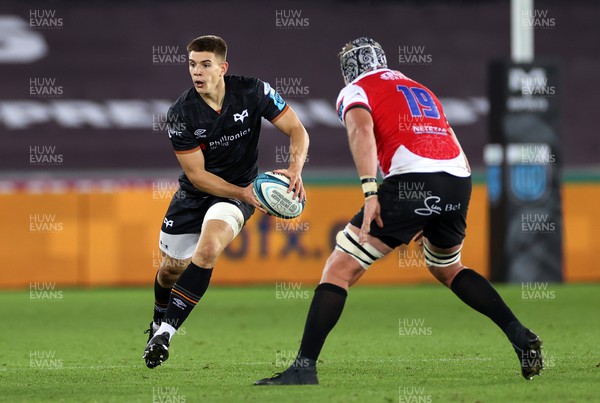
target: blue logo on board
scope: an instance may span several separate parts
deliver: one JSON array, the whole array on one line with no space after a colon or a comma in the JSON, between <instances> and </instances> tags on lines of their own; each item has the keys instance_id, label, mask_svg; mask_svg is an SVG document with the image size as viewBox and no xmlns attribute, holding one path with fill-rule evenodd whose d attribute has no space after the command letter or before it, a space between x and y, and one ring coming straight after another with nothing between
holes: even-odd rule
<instances>
[{"instance_id":1,"label":"blue logo on board","mask_svg":"<svg viewBox=\"0 0 600 403\"><path fill-rule=\"evenodd\" d=\"M540 165L515 165L510 168L510 184L512 193L518 201L527 202L538 201L544 196L548 187L549 176L547 167Z\"/></svg>"},{"instance_id":2,"label":"blue logo on board","mask_svg":"<svg viewBox=\"0 0 600 403\"><path fill-rule=\"evenodd\" d=\"M487 182L488 196L491 203L493 204L497 203L500 199L502 190L502 169L500 165L494 165L488 167L487 174Z\"/></svg>"}]
</instances>

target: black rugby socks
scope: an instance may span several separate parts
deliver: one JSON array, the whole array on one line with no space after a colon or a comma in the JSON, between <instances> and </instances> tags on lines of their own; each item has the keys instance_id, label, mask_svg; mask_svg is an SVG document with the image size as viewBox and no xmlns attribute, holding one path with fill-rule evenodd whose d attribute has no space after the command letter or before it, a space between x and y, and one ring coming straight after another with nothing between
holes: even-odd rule
<instances>
[{"instance_id":1,"label":"black rugby socks","mask_svg":"<svg viewBox=\"0 0 600 403\"><path fill-rule=\"evenodd\" d=\"M213 269L200 267L191 262L184 272L181 275L173 287L171 291L168 305L162 322L169 325L176 330L181 326L196 305L203 296L209 285Z\"/></svg>"},{"instance_id":2,"label":"black rugby socks","mask_svg":"<svg viewBox=\"0 0 600 403\"><path fill-rule=\"evenodd\" d=\"M514 343L517 336L523 326L508 307L501 297L489 282L482 276L473 270L465 268L458 273L451 283L451 289L462 301L475 310L490 318L496 325L500 327L507 336L510 341Z\"/></svg>"},{"instance_id":3,"label":"black rugby socks","mask_svg":"<svg viewBox=\"0 0 600 403\"><path fill-rule=\"evenodd\" d=\"M166 288L161 286L158 281L158 273L156 274L154 285L154 291L155 301L154 306L153 323L160 324L164 316L167 309L168 304L171 291L171 288Z\"/></svg>"},{"instance_id":4,"label":"black rugby socks","mask_svg":"<svg viewBox=\"0 0 600 403\"><path fill-rule=\"evenodd\" d=\"M301 359L308 359L311 365L314 365L324 344L326 337L336 324L342 313L347 295L347 291L339 286L329 283L322 283L316 287L308 314L298 357L298 361L305 362Z\"/></svg>"}]
</instances>

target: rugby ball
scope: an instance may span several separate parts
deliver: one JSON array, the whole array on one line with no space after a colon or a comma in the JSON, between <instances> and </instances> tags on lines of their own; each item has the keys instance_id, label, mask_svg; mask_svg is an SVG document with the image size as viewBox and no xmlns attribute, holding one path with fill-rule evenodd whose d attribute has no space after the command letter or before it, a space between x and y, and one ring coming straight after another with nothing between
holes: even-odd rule
<instances>
[{"instance_id":1,"label":"rugby ball","mask_svg":"<svg viewBox=\"0 0 600 403\"><path fill-rule=\"evenodd\" d=\"M269 171L258 175L254 182L253 190L256 197L267 212L277 217L285 219L291 219L297 217L303 212L305 203L304 201L301 202L297 199L293 199L293 192L287 193L290 181L285 175Z\"/></svg>"}]
</instances>

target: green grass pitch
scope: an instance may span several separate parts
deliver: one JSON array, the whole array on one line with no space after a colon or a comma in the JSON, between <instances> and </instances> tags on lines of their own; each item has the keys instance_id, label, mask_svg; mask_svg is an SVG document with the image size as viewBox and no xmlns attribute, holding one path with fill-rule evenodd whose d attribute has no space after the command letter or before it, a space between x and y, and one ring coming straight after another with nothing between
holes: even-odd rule
<instances>
[{"instance_id":1,"label":"green grass pitch","mask_svg":"<svg viewBox=\"0 0 600 403\"><path fill-rule=\"evenodd\" d=\"M146 368L141 357L147 336L142 333L150 319L153 298L151 289L102 289L88 290L66 289L46 295L7 291L0 293L3 324L0 355L0 400L11 402L388 402L570 402L600 401L600 324L598 313L600 305L600 285L549 285L545 293L529 293L530 298L523 298L521 286L499 286L498 290L520 319L543 338L547 369L531 382L521 378L516 355L500 330L485 317L467 307L441 285L383 287L356 287L351 289L344 314L326 343L319 361L320 386L255 387L253 381L284 369L298 347L313 287L304 285L299 292L277 294L274 286L239 288L211 288L171 343L171 358L162 366L152 370Z\"/></svg>"}]
</instances>

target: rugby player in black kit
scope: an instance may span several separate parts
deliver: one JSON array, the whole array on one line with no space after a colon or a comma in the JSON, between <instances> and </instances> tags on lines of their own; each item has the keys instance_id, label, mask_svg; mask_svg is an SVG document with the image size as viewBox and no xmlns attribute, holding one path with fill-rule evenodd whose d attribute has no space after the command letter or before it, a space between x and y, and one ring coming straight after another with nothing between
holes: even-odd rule
<instances>
[{"instance_id":1,"label":"rugby player in black kit","mask_svg":"<svg viewBox=\"0 0 600 403\"><path fill-rule=\"evenodd\" d=\"M276 170L290 179L289 191L302 200L305 196L301 175L309 143L308 134L294 112L270 85L255 78L225 75L229 66L226 60L227 46L224 40L218 36L207 35L194 39L187 47L189 58L189 70L194 86L183 93L168 111L168 133L183 172L179 178L180 187L174 195L164 218L160 233L161 262L154 284L155 302L153 319L148 330L149 338L143 357L148 368L155 368L167 359L170 340L208 288L213 268L220 254L239 233L256 208L265 212L253 194L252 183L257 175L258 144L262 118L266 119L290 138L290 163L288 169Z\"/></svg>"}]
</instances>

